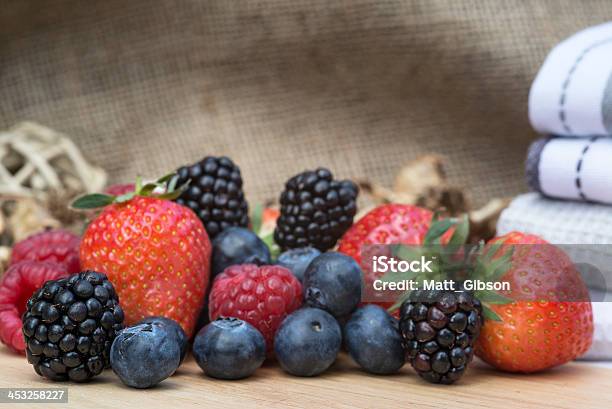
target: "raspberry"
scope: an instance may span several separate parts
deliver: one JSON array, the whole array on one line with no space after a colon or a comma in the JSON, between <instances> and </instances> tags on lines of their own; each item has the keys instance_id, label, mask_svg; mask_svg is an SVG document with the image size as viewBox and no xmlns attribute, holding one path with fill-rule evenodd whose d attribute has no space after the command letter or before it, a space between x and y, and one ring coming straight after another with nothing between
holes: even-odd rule
<instances>
[{"instance_id":1,"label":"raspberry","mask_svg":"<svg viewBox=\"0 0 612 409\"><path fill-rule=\"evenodd\" d=\"M114 185L109 186L103 191L107 194L115 196L119 196L128 193L132 192L136 189L134 184L116 184Z\"/></svg>"},{"instance_id":2,"label":"raspberry","mask_svg":"<svg viewBox=\"0 0 612 409\"><path fill-rule=\"evenodd\" d=\"M22 330L22 315L26 309L27 300L32 296L35 291L47 281L64 277L68 275L66 269L59 264L50 262L39 262L27 260L12 265L6 272L0 282L0 341L16 352L22 353L26 350Z\"/></svg>"},{"instance_id":3,"label":"raspberry","mask_svg":"<svg viewBox=\"0 0 612 409\"><path fill-rule=\"evenodd\" d=\"M274 335L284 318L289 314L300 307L302 303L302 286L296 277L285 267L268 265L259 267L253 264L244 264L229 267L215 279L210 295L209 308L211 321L221 317L232 317L241 319L251 324L261 332L266 340L268 352L272 351Z\"/></svg>"},{"instance_id":4,"label":"raspberry","mask_svg":"<svg viewBox=\"0 0 612 409\"><path fill-rule=\"evenodd\" d=\"M64 265L70 275L79 272L80 268L79 257L79 250L80 238L76 235L66 230L56 229L35 234L17 243L13 248L11 256L11 265L12 265L24 260L53 262Z\"/></svg>"}]
</instances>

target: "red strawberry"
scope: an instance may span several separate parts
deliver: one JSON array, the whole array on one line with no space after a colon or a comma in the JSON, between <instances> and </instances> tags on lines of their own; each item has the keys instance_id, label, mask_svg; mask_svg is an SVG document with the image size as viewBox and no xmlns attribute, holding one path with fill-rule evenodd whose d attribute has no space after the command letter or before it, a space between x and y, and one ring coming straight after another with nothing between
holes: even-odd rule
<instances>
[{"instance_id":1,"label":"red strawberry","mask_svg":"<svg viewBox=\"0 0 612 409\"><path fill-rule=\"evenodd\" d=\"M265 237L270 234L272 234L276 225L278 219L280 215L280 210L276 208L268 207L263 210L261 216L261 225L256 233L261 237Z\"/></svg>"},{"instance_id":2,"label":"red strawberry","mask_svg":"<svg viewBox=\"0 0 612 409\"><path fill-rule=\"evenodd\" d=\"M0 282L0 341L19 353L24 353L25 349L21 318L26 308L27 301L37 289L41 287L46 281L61 278L68 275L65 266L51 262L41 262L26 260L11 265L5 273Z\"/></svg>"},{"instance_id":3,"label":"red strawberry","mask_svg":"<svg viewBox=\"0 0 612 409\"><path fill-rule=\"evenodd\" d=\"M229 267L215 278L210 295L209 309L211 320L221 317L236 317L248 322L259 330L264 335L269 352L272 348L274 335L278 327L286 316L301 306L302 302L302 285L288 269L280 266L268 265L259 267L252 264L244 264Z\"/></svg>"},{"instance_id":4,"label":"red strawberry","mask_svg":"<svg viewBox=\"0 0 612 409\"><path fill-rule=\"evenodd\" d=\"M567 255L559 248L534 235L512 232L505 236L494 239L486 245L485 251L495 244L500 246L492 260L499 258L508 248L513 250L508 270L504 272L499 281L509 281L511 290L499 293L515 301L507 304L492 304L488 306L502 321L486 320L476 345L476 354L483 360L500 369L513 372L535 372L556 366L577 358L589 349L593 335L593 320L588 291L579 273Z\"/></svg>"},{"instance_id":5,"label":"red strawberry","mask_svg":"<svg viewBox=\"0 0 612 409\"><path fill-rule=\"evenodd\" d=\"M211 252L211 245L203 224L191 210L169 200L153 197L136 196L127 202L110 204L89 225L83 237L80 254L83 268L104 272L115 286L119 296L127 324L133 324L148 316L164 316L180 323L188 336L191 336L208 286ZM89 208L88 198L84 197L75 202L74 207ZM152 186L143 186L143 190L152 191ZM112 196L105 199L112 202Z\"/></svg>"},{"instance_id":6,"label":"red strawberry","mask_svg":"<svg viewBox=\"0 0 612 409\"><path fill-rule=\"evenodd\" d=\"M56 262L66 267L68 273L73 274L80 271L79 254L79 246L80 240L78 236L68 231L59 229L46 231L32 235L14 245L11 256L11 265L24 260Z\"/></svg>"},{"instance_id":7,"label":"red strawberry","mask_svg":"<svg viewBox=\"0 0 612 409\"><path fill-rule=\"evenodd\" d=\"M361 251L363 246L375 244L394 244L421 245L430 225L433 213L426 209L410 205L396 204L385 204L377 207L369 212L353 225L342 237L339 244L338 251L351 256L360 264L362 259Z\"/></svg>"},{"instance_id":8,"label":"red strawberry","mask_svg":"<svg viewBox=\"0 0 612 409\"><path fill-rule=\"evenodd\" d=\"M104 193L115 196L118 196L129 193L134 191L136 185L132 184L116 184L114 185L108 186L104 191Z\"/></svg>"},{"instance_id":9,"label":"red strawberry","mask_svg":"<svg viewBox=\"0 0 612 409\"><path fill-rule=\"evenodd\" d=\"M430 227L433 215L431 211L416 206L399 204L385 204L377 207L369 212L353 225L342 237L339 244L338 251L353 257L360 265L364 274L365 290L370 291L375 280L381 277L384 273L372 271L371 260L373 255L381 256L385 255L389 256L390 249L384 245L393 244L422 245ZM446 242L452 232L452 228L441 237L442 244ZM389 307L394 303L380 301L375 303L385 307ZM376 297L382 295L374 293L370 297Z\"/></svg>"}]
</instances>

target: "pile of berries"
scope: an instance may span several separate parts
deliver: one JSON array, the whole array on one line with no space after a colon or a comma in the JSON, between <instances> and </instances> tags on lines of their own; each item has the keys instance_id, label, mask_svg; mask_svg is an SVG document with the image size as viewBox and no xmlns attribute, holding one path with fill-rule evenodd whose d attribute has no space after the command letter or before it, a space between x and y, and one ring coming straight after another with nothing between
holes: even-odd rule
<instances>
[{"instance_id":1,"label":"pile of berries","mask_svg":"<svg viewBox=\"0 0 612 409\"><path fill-rule=\"evenodd\" d=\"M354 224L358 188L352 181L335 179L329 170L320 168L290 177L279 199L280 209L275 228L266 236L258 236L262 217L255 215L251 228L240 168L227 157L206 157L154 182L112 186L102 194L78 198L73 207L87 209L104 207L89 223L82 237L60 230L39 233L14 246L10 267L0 282L0 340L16 352L24 353L38 374L51 380L86 381L110 367L124 384L136 388L151 388L173 374L184 360L190 345L196 361L207 376L219 379L241 379L252 375L268 357L275 357L283 371L296 376L317 376L332 367L343 347L365 372L381 375L397 373L408 361L421 378L429 382L449 384L462 378L475 353L494 366L511 371L531 372L562 364L587 351L593 335L592 314L584 283L561 250L516 253L507 269L501 270L507 257L496 253L486 259L502 279L524 283L547 282L541 289L529 288L537 297L554 287L576 299L588 300L562 312L555 301L535 312L545 318L552 309L557 320L539 319L537 328L516 325L511 315L532 314L522 303L489 306L479 301L477 293L440 291L415 291L393 312L388 302L363 303L363 292L381 274L370 272L364 247L389 244L426 245L434 239L441 245L467 238L467 232L453 221L443 231L431 211L410 205L390 204L378 206ZM523 345L513 345L508 339L533 340L538 331L563 340L550 345L546 354L534 355ZM536 237L515 233L486 245L498 252L505 244L546 242ZM497 300L517 294L497 294ZM572 334L574 342L567 342L566 332Z\"/></svg>"}]
</instances>

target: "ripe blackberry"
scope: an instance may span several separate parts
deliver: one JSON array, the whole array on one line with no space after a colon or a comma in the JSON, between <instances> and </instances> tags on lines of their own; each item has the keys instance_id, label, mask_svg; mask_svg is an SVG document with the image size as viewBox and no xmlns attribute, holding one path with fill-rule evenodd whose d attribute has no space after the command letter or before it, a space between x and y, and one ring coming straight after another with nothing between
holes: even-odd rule
<instances>
[{"instance_id":1,"label":"ripe blackberry","mask_svg":"<svg viewBox=\"0 0 612 409\"><path fill-rule=\"evenodd\" d=\"M26 344L26 357L38 374L53 381L71 380L79 382L85 381L101 373L104 368L110 366L109 357L110 349L115 336L123 327L124 314L120 306L114 287L104 274L91 271L85 271L63 279L47 281L27 302L27 309L23 317L23 332Z\"/></svg>"},{"instance_id":2,"label":"ripe blackberry","mask_svg":"<svg viewBox=\"0 0 612 409\"><path fill-rule=\"evenodd\" d=\"M407 353L407 359L420 376L428 382L448 384L455 382L462 376L473 357L473 346L479 334L483 322L482 309L480 302L467 292L456 293L449 291L415 291L402 305L400 311L400 328Z\"/></svg>"},{"instance_id":3,"label":"ripe blackberry","mask_svg":"<svg viewBox=\"0 0 612 409\"><path fill-rule=\"evenodd\" d=\"M180 167L177 171L179 177L178 186L190 182L188 189L175 201L192 209L203 223L211 240L222 231L228 227L233 226L247 227L249 222L248 213L248 204L245 199L242 187L243 183L239 167L226 157L217 157L209 156L192 165Z\"/></svg>"},{"instance_id":4,"label":"ripe blackberry","mask_svg":"<svg viewBox=\"0 0 612 409\"><path fill-rule=\"evenodd\" d=\"M319 168L313 171L306 171L293 177L286 182L285 189L280 196L281 212L274 234L274 240L283 250L310 246L323 251L330 249L342 235L352 224L356 209L356 198L358 194L358 187L350 180L334 180L331 172L324 168Z\"/></svg>"}]
</instances>

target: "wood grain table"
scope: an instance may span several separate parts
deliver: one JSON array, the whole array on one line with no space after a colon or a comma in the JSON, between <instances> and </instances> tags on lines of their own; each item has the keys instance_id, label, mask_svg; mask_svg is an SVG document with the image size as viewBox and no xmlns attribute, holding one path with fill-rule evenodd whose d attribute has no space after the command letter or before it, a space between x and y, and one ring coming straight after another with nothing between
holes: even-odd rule
<instances>
[{"instance_id":1,"label":"wood grain table","mask_svg":"<svg viewBox=\"0 0 612 409\"><path fill-rule=\"evenodd\" d=\"M38 377L23 357L17 356L0 346L0 388L22 388L67 387L69 403L65 404L0 404L1 408L56 408L101 409L106 408L147 409L218 408L230 409L263 408L462 408L567 408L612 409L612 370L582 363L571 363L540 374L530 375L515 375L498 372L477 361L460 382L452 386L431 385L421 381L407 365L399 374L391 376L374 376L365 374L344 355L330 370L317 378L292 377L282 372L275 363L267 363L250 378L239 381L221 381L205 377L192 358L188 358L175 375L151 390L138 390L125 387L110 370L86 384L54 383Z\"/></svg>"}]
</instances>

